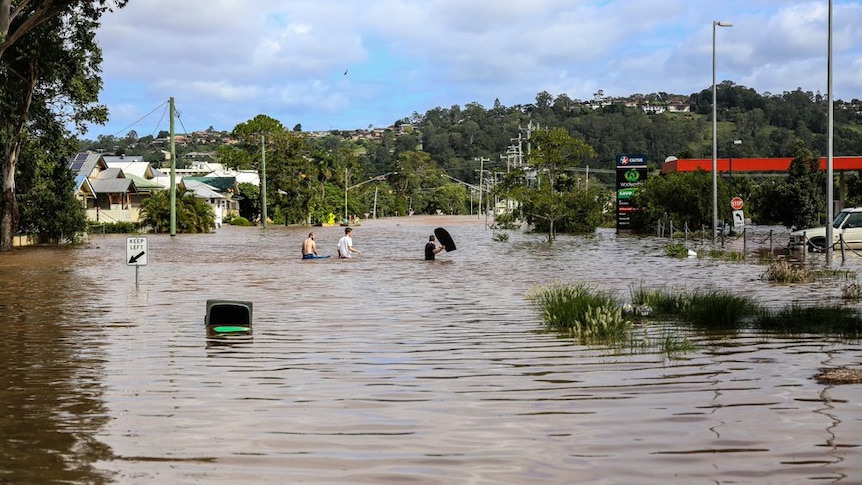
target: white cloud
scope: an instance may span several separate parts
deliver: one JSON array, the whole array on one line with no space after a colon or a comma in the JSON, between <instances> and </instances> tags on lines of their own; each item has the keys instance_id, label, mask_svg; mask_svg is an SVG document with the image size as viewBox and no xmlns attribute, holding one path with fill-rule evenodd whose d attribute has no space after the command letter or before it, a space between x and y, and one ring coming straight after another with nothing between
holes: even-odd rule
<instances>
[{"instance_id":1,"label":"white cloud","mask_svg":"<svg viewBox=\"0 0 862 485\"><path fill-rule=\"evenodd\" d=\"M386 125L415 112L476 102L488 106L497 98L505 105L531 103L540 90L586 100L598 89L614 95L663 91L685 95L707 88L711 84L712 20L725 20L735 25L717 32L716 57L720 80L729 79L762 92L793 90L825 91L826 2L811 0L498 0L257 0L253 3L236 0L131 1L126 8L105 17L98 37L104 50L104 101L111 110L111 124L95 132L114 134L173 95L183 108L186 129L214 127L228 130L262 112L281 120L288 127L300 122L305 129L351 128ZM862 98L858 73L862 57L862 6L854 0L835 0L836 97Z\"/></svg>"}]
</instances>

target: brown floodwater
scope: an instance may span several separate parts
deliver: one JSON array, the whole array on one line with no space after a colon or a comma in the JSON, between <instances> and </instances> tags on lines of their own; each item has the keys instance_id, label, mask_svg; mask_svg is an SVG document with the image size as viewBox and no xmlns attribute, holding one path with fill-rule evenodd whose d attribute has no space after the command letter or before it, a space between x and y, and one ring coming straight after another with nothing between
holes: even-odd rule
<instances>
[{"instance_id":1,"label":"brown floodwater","mask_svg":"<svg viewBox=\"0 0 862 485\"><path fill-rule=\"evenodd\" d=\"M541 317L523 296L534 284L588 280L627 299L632 285L689 288L730 288L776 307L798 302L840 301L843 278L798 285L777 285L761 280L765 267L752 256L748 262L666 258L665 239L620 236L601 228L594 236L562 236L551 246L539 235L511 231L503 242L474 215L367 220L355 232L355 243L364 253L354 260L299 260L300 245L310 228L277 226L248 228L226 227L208 235L148 235L148 264L137 269L127 265L125 235L94 236L84 247L20 249L0 257L0 308L3 330L0 346L0 484L101 483L135 484L340 483L375 484L609 483L716 484L862 483L862 385L824 385L811 378L823 367L862 367L861 344L813 336L783 337L753 333L711 334L676 328L677 335L698 344L698 349L673 359L651 349L637 352L582 346L543 331ZM208 340L203 323L208 299L245 299L253 303L253 336ZM423 245L437 226L447 227L459 249L423 262ZM332 255L342 227L314 227L321 252ZM668 326L656 323L636 330L648 336L666 331ZM850 253L843 268L862 271L862 259ZM759 231L747 246L766 245L768 231ZM807 264L823 265L823 255L813 255ZM776 248L786 243L786 232L776 238Z\"/></svg>"}]
</instances>

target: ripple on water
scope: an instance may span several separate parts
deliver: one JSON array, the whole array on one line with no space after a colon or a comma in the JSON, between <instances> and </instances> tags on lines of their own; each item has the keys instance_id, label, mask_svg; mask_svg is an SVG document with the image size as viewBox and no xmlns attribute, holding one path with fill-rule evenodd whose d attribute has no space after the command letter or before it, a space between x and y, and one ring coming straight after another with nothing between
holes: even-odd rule
<instances>
[{"instance_id":1,"label":"ripple on water","mask_svg":"<svg viewBox=\"0 0 862 485\"><path fill-rule=\"evenodd\" d=\"M627 300L631 285L683 288L726 287L774 305L840 298L839 282L776 286L761 280L763 265L664 257L664 239L618 236L602 229L593 236L562 236L551 246L541 236L511 232L509 242L498 242L476 217L405 217L370 221L357 228L355 242L364 254L354 260L299 261L298 250L308 228L224 228L212 235L149 236L150 255L135 287L135 271L123 263L125 236L96 237L90 247L74 251L41 253L38 261L0 257L0 307L14 323L3 343L7 418L0 421L4 455L17 457L0 479L35 483L32 470L52 468L58 481L135 484L157 479L172 483L543 483L808 483L813 479L852 483L862 480L858 386L825 386L810 378L822 367L862 363L858 344L811 337L785 338L752 334L706 335L678 328L681 336L700 345L700 349L672 360L660 355L581 346L542 331L539 317L523 296L533 285L554 281L591 281ZM202 325L207 298L245 299L254 303L254 335L221 340L207 339ZM422 260L422 248L433 228L446 225L459 247L430 263ZM314 228L323 253L332 250L342 228ZM13 453L19 442L30 443L31 457ZM57 467L52 456L83 465ZM12 420L24 420L27 430L12 426ZM858 270L859 260L850 260L845 267ZM116 473L100 480L102 470Z\"/></svg>"}]
</instances>

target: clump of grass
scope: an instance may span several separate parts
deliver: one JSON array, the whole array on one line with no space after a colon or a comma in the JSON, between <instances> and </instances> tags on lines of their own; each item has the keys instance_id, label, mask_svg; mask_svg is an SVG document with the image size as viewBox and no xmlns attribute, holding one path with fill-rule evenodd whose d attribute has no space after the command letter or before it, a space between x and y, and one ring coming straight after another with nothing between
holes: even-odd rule
<instances>
[{"instance_id":1,"label":"clump of grass","mask_svg":"<svg viewBox=\"0 0 862 485\"><path fill-rule=\"evenodd\" d=\"M725 290L712 289L703 291L695 291L688 296L688 300L681 313L681 317L695 326L716 330L731 330L740 328L748 317L756 315L762 310L753 298L747 295L737 295Z\"/></svg>"},{"instance_id":2,"label":"clump of grass","mask_svg":"<svg viewBox=\"0 0 862 485\"><path fill-rule=\"evenodd\" d=\"M599 289L592 285L580 282L570 285L555 283L534 287L527 296L541 312L543 319L548 329L576 338L582 344L620 341L626 336L631 324L622 317L620 303L611 293Z\"/></svg>"},{"instance_id":3,"label":"clump of grass","mask_svg":"<svg viewBox=\"0 0 862 485\"><path fill-rule=\"evenodd\" d=\"M770 263L761 278L770 281L780 283L803 283L812 281L814 279L811 271L801 266L792 264L786 260L779 260Z\"/></svg>"},{"instance_id":4,"label":"clump of grass","mask_svg":"<svg viewBox=\"0 0 862 485\"><path fill-rule=\"evenodd\" d=\"M496 241L501 242L505 242L509 240L509 234L507 233L502 232L498 232L493 235L493 239Z\"/></svg>"},{"instance_id":5,"label":"clump of grass","mask_svg":"<svg viewBox=\"0 0 862 485\"><path fill-rule=\"evenodd\" d=\"M707 253L707 257L714 259L718 259L726 261L741 261L745 260L745 254L741 252L737 251L729 251L718 249L710 249Z\"/></svg>"},{"instance_id":6,"label":"clump of grass","mask_svg":"<svg viewBox=\"0 0 862 485\"><path fill-rule=\"evenodd\" d=\"M642 283L638 286L630 285L629 289L633 305L644 305L650 307L653 311L655 315L676 315L681 314L688 302L688 295L685 289L662 288L654 289L647 289Z\"/></svg>"},{"instance_id":7,"label":"clump of grass","mask_svg":"<svg viewBox=\"0 0 862 485\"><path fill-rule=\"evenodd\" d=\"M785 334L814 334L855 338L862 336L862 315L855 309L836 304L824 304L809 306L796 304L775 311L763 310L755 321L755 326L761 330Z\"/></svg>"},{"instance_id":8,"label":"clump of grass","mask_svg":"<svg viewBox=\"0 0 862 485\"><path fill-rule=\"evenodd\" d=\"M632 353L658 352L663 354L669 358L674 358L686 353L696 350L697 346L689 340L680 337L674 333L666 329L659 336L650 336L645 327L641 337L632 332L628 341L619 343L616 347L619 349L626 349Z\"/></svg>"},{"instance_id":9,"label":"clump of grass","mask_svg":"<svg viewBox=\"0 0 862 485\"><path fill-rule=\"evenodd\" d=\"M862 285L856 282L852 282L847 284L842 287L842 298L850 300L858 300L862 299Z\"/></svg>"},{"instance_id":10,"label":"clump of grass","mask_svg":"<svg viewBox=\"0 0 862 485\"><path fill-rule=\"evenodd\" d=\"M684 243L672 243L667 245L666 245L664 249L665 255L674 258L686 258L688 255L688 249Z\"/></svg>"}]
</instances>

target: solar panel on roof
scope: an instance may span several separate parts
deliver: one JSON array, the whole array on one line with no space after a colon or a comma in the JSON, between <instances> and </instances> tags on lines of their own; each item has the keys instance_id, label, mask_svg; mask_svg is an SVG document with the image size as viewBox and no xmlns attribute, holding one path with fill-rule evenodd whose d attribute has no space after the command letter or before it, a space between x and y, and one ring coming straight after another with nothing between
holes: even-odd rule
<instances>
[{"instance_id":1,"label":"solar panel on roof","mask_svg":"<svg viewBox=\"0 0 862 485\"><path fill-rule=\"evenodd\" d=\"M79 171L83 168L84 162L76 161L70 163L70 170L75 171Z\"/></svg>"},{"instance_id":2,"label":"solar panel on roof","mask_svg":"<svg viewBox=\"0 0 862 485\"><path fill-rule=\"evenodd\" d=\"M88 158L88 154L86 153L78 153L77 155L76 153L75 161L78 162L84 162Z\"/></svg>"}]
</instances>

